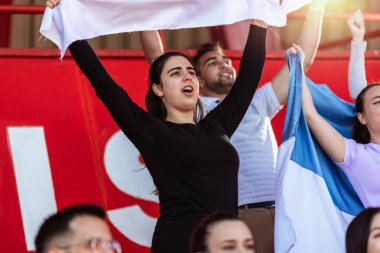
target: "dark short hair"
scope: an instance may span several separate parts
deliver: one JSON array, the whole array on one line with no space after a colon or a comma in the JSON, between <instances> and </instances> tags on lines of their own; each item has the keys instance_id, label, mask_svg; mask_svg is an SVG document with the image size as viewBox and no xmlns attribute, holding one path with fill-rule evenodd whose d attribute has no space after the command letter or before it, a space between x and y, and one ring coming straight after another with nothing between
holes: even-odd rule
<instances>
[{"instance_id":1,"label":"dark short hair","mask_svg":"<svg viewBox=\"0 0 380 253\"><path fill-rule=\"evenodd\" d=\"M368 208L363 211L356 217L353 220L348 227L346 234L346 249L347 253L367 253L368 238L370 233L370 228L373 218L376 214L380 213L380 208Z\"/></svg>"},{"instance_id":2,"label":"dark short hair","mask_svg":"<svg viewBox=\"0 0 380 253\"><path fill-rule=\"evenodd\" d=\"M207 247L206 243L207 237L209 234L209 230L210 226L220 222L227 221L241 221L238 217L229 213L221 212L214 212L204 218L192 232L190 250L191 253L199 252L203 252L207 251Z\"/></svg>"},{"instance_id":3,"label":"dark short hair","mask_svg":"<svg viewBox=\"0 0 380 253\"><path fill-rule=\"evenodd\" d=\"M191 58L184 54L179 52L167 52L156 59L152 64L149 70L149 74L148 91L146 95L145 101L148 112L155 117L160 119L165 120L167 116L167 112L164 104L161 98L156 95L153 90L152 85L155 84L161 84L161 74L166 63L171 57L180 56L186 59L192 64ZM201 103L198 98L196 107L194 113L194 121L197 122L203 117L203 111Z\"/></svg>"},{"instance_id":4,"label":"dark short hair","mask_svg":"<svg viewBox=\"0 0 380 253\"><path fill-rule=\"evenodd\" d=\"M193 61L197 71L199 74L199 61L202 56L211 51L216 52L222 52L223 50L219 42L215 43L207 43L203 44L198 47L194 56L193 57Z\"/></svg>"},{"instance_id":5,"label":"dark short hair","mask_svg":"<svg viewBox=\"0 0 380 253\"><path fill-rule=\"evenodd\" d=\"M370 133L366 125L361 124L357 117L356 117L352 132L351 138L355 140L358 143L364 144L368 144L370 141L370 137L371 139ZM364 96L367 92L368 90L372 88L380 85L379 83L375 83L370 85L369 85L360 92L357 98L355 103L355 107L356 113L363 113L364 111Z\"/></svg>"},{"instance_id":6,"label":"dark short hair","mask_svg":"<svg viewBox=\"0 0 380 253\"><path fill-rule=\"evenodd\" d=\"M84 215L94 216L104 220L106 215L104 210L100 207L95 205L89 204L83 205L77 205L66 208L48 217L42 224L39 230L35 239L36 253L41 253L45 252L46 248L50 241L54 239L62 236L66 236L72 233L69 226L71 221L76 217Z\"/></svg>"}]
</instances>

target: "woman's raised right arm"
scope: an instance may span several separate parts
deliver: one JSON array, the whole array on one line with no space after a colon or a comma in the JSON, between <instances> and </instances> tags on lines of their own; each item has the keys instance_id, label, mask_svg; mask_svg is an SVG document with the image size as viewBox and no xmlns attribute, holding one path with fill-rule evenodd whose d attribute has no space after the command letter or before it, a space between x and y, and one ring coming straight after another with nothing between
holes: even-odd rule
<instances>
[{"instance_id":1,"label":"woman's raised right arm","mask_svg":"<svg viewBox=\"0 0 380 253\"><path fill-rule=\"evenodd\" d=\"M81 40L73 43L68 47L74 59L78 66L90 82L96 92L97 96L101 99L120 128L133 143L137 143L147 134L149 125L148 123L149 115L132 101L128 95L110 76L93 50L86 40ZM46 7L53 8L60 4L60 0L46 0L45 5Z\"/></svg>"},{"instance_id":2,"label":"woman's raised right arm","mask_svg":"<svg viewBox=\"0 0 380 253\"><path fill-rule=\"evenodd\" d=\"M158 31L157 30L154 30L150 31L140 31L139 34L140 39L147 62L151 65L155 59L156 59L163 54L164 54L164 46L162 40Z\"/></svg>"},{"instance_id":3,"label":"woman's raised right arm","mask_svg":"<svg viewBox=\"0 0 380 253\"><path fill-rule=\"evenodd\" d=\"M120 128L128 137L134 143L138 142L147 133L148 127L148 114L133 102L125 91L111 78L91 47L86 40L83 40L74 42L70 45L69 49L76 63L95 89L97 95L107 107L113 118Z\"/></svg>"}]
</instances>

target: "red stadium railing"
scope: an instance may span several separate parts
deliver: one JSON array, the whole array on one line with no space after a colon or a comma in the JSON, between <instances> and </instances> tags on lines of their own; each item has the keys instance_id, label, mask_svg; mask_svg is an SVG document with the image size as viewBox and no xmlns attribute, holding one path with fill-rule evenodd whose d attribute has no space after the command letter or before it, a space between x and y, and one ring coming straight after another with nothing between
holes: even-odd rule
<instances>
[{"instance_id":1,"label":"red stadium railing","mask_svg":"<svg viewBox=\"0 0 380 253\"><path fill-rule=\"evenodd\" d=\"M0 14L43 14L45 8L44 6L22 5L0 5ZM330 19L345 19L349 18L352 14L353 13L347 12L326 12L325 14L325 18ZM367 12L363 14L365 20L374 21L380 21L380 13L376 12ZM301 11L289 14L289 19L300 19L305 17L306 13Z\"/></svg>"},{"instance_id":2,"label":"red stadium railing","mask_svg":"<svg viewBox=\"0 0 380 253\"><path fill-rule=\"evenodd\" d=\"M23 5L0 5L0 14L43 14L45 7L43 6Z\"/></svg>"},{"instance_id":3,"label":"red stadium railing","mask_svg":"<svg viewBox=\"0 0 380 253\"><path fill-rule=\"evenodd\" d=\"M324 18L329 19L347 19L353 14L350 12L327 12L324 14ZM367 13L363 13L364 19L370 21L380 21L380 13L376 12L365 12ZM288 18L293 19L297 19L304 18L306 14L305 12L297 12L289 14Z\"/></svg>"},{"instance_id":4,"label":"red stadium railing","mask_svg":"<svg viewBox=\"0 0 380 253\"><path fill-rule=\"evenodd\" d=\"M44 14L45 6L21 5L0 5L0 14ZM351 41L351 37L342 38L342 39L326 42L320 45L320 49L328 49L333 47L345 45ZM346 19L353 14L349 12L328 12L324 14L326 19ZM380 21L380 13L376 12L367 12L363 14L365 20L372 21ZM301 19L305 17L306 13L301 11L293 13L288 16L289 19ZM380 36L380 30L376 30L374 31L370 31L366 32L366 39L370 39L375 38Z\"/></svg>"},{"instance_id":5,"label":"red stadium railing","mask_svg":"<svg viewBox=\"0 0 380 253\"><path fill-rule=\"evenodd\" d=\"M352 39L352 36L351 36L337 40L326 42L322 44L320 44L319 49L321 49L322 50L331 48L344 45L350 43ZM374 31L367 31L364 38L367 40L378 37L380 36L380 30L376 30Z\"/></svg>"}]
</instances>

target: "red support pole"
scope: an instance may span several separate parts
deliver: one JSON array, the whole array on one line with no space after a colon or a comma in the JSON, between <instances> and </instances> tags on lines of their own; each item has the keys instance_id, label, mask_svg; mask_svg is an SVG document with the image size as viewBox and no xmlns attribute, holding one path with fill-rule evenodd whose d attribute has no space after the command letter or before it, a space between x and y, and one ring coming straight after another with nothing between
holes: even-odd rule
<instances>
[{"instance_id":1,"label":"red support pole","mask_svg":"<svg viewBox=\"0 0 380 253\"><path fill-rule=\"evenodd\" d=\"M229 47L224 29L224 26L218 26L216 27L211 27L211 36L214 42L219 42L223 48L224 48L228 49Z\"/></svg>"},{"instance_id":2,"label":"red support pole","mask_svg":"<svg viewBox=\"0 0 380 253\"><path fill-rule=\"evenodd\" d=\"M320 45L319 48L320 50L329 49L338 46L342 46L351 42L352 38L351 36L345 38L337 40L326 42ZM380 30L377 30L373 31L367 31L365 35L365 39L368 39L375 38L380 36Z\"/></svg>"},{"instance_id":3,"label":"red support pole","mask_svg":"<svg viewBox=\"0 0 380 253\"><path fill-rule=\"evenodd\" d=\"M10 41L10 15L0 15L0 32L1 30L0 37L0 47L9 47ZM0 4L11 4L11 0L0 0Z\"/></svg>"}]
</instances>

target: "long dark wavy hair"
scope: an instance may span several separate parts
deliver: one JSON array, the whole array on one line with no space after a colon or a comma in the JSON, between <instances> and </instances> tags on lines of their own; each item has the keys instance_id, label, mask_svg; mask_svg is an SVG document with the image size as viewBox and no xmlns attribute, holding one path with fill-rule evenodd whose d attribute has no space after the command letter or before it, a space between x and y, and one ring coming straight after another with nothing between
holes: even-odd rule
<instances>
[{"instance_id":1,"label":"long dark wavy hair","mask_svg":"<svg viewBox=\"0 0 380 253\"><path fill-rule=\"evenodd\" d=\"M373 219L375 215L380 213L380 208L368 208L363 211L357 216L353 220L348 227L346 234L346 253L367 253L368 242L370 231L370 227Z\"/></svg>"},{"instance_id":2,"label":"long dark wavy hair","mask_svg":"<svg viewBox=\"0 0 380 253\"><path fill-rule=\"evenodd\" d=\"M366 125L361 124L357 117L354 124L352 133L351 138L355 140L358 143L364 144L368 144L369 143L371 138L370 133ZM364 97L367 91L372 88L376 86L380 86L380 83L377 83L369 85L360 92L356 100L355 107L356 113L363 113L364 111Z\"/></svg>"},{"instance_id":3,"label":"long dark wavy hair","mask_svg":"<svg viewBox=\"0 0 380 253\"><path fill-rule=\"evenodd\" d=\"M155 94L152 87L153 84L162 84L161 75L163 69L166 63L171 57L180 56L185 58L191 63L193 62L188 56L182 53L178 52L169 52L162 55L155 60L152 64L149 70L149 80L148 85L149 85L147 94L145 100L146 106L149 113L154 116L162 120L165 120L167 116L167 111L162 99ZM199 122L199 120L203 118L203 107L201 102L198 98L197 103L194 112L194 122Z\"/></svg>"}]
</instances>

